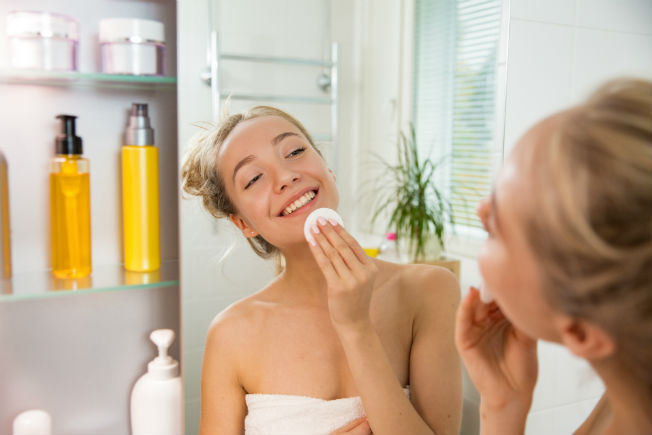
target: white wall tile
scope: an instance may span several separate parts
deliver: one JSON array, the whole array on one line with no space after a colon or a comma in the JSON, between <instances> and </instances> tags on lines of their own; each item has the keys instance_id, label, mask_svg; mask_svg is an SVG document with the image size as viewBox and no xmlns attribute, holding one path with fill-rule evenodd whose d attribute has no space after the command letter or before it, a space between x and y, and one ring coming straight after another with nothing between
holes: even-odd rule
<instances>
[{"instance_id":1,"label":"white wall tile","mask_svg":"<svg viewBox=\"0 0 652 435\"><path fill-rule=\"evenodd\" d=\"M567 26L539 23L517 19L513 19L510 28L507 81L508 79L505 125L505 134L506 154L522 134L538 120L567 106L570 102L573 29Z\"/></svg>"},{"instance_id":2,"label":"white wall tile","mask_svg":"<svg viewBox=\"0 0 652 435\"><path fill-rule=\"evenodd\" d=\"M195 400L200 398L201 371L203 360L203 350L184 351L183 354L184 376L183 380L184 384L184 395L187 400Z\"/></svg>"},{"instance_id":3,"label":"white wall tile","mask_svg":"<svg viewBox=\"0 0 652 435\"><path fill-rule=\"evenodd\" d=\"M190 400L186 399L185 404L185 409L186 431L187 434L195 434L199 433L200 411L200 400L198 399Z\"/></svg>"},{"instance_id":4,"label":"white wall tile","mask_svg":"<svg viewBox=\"0 0 652 435\"><path fill-rule=\"evenodd\" d=\"M609 79L620 76L634 76L652 79L652 36L630 34L607 31L578 28L576 34L574 52L571 96L573 100L583 99L600 84ZM648 21L652 14L647 17Z\"/></svg>"},{"instance_id":5,"label":"white wall tile","mask_svg":"<svg viewBox=\"0 0 652 435\"><path fill-rule=\"evenodd\" d=\"M571 434L588 416L599 400L599 396L590 399L563 406L531 413L528 417L525 433L528 435Z\"/></svg>"},{"instance_id":6,"label":"white wall tile","mask_svg":"<svg viewBox=\"0 0 652 435\"><path fill-rule=\"evenodd\" d=\"M534 393L534 397L531 411L536 412L577 402L601 395L604 390L603 384L585 360L575 357L563 346L542 341L538 343L539 365L539 378Z\"/></svg>"},{"instance_id":7,"label":"white wall tile","mask_svg":"<svg viewBox=\"0 0 652 435\"><path fill-rule=\"evenodd\" d=\"M584 27L616 31L648 34L652 34L652 2L648 0L578 0L576 25Z\"/></svg>"},{"instance_id":8,"label":"white wall tile","mask_svg":"<svg viewBox=\"0 0 652 435\"><path fill-rule=\"evenodd\" d=\"M523 19L548 23L565 24L570 25L574 23L575 19L576 0L548 0L544 1L538 0L510 0L511 18Z\"/></svg>"}]
</instances>

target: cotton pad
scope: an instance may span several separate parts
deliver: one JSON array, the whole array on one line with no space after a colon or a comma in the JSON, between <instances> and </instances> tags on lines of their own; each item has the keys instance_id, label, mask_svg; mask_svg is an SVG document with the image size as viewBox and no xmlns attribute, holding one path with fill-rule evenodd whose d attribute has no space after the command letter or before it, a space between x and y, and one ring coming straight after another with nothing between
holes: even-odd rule
<instances>
[{"instance_id":1,"label":"cotton pad","mask_svg":"<svg viewBox=\"0 0 652 435\"><path fill-rule=\"evenodd\" d=\"M494 298L487 288L485 284L481 284L479 289L480 291L480 298L483 303L488 304L494 301Z\"/></svg>"},{"instance_id":2,"label":"cotton pad","mask_svg":"<svg viewBox=\"0 0 652 435\"><path fill-rule=\"evenodd\" d=\"M318 219L321 217L327 220L331 219L339 223L338 224L343 226L343 221L339 214L336 211L329 208L318 208L310 213L306 219L304 226L304 236L308 242L314 240L313 235L311 231L312 226L316 224Z\"/></svg>"}]
</instances>

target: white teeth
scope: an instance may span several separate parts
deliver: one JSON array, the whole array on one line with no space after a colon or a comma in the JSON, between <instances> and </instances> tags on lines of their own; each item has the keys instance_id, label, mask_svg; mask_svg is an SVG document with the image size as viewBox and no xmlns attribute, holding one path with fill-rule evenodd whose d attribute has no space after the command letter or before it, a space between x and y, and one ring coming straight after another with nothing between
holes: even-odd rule
<instances>
[{"instance_id":1,"label":"white teeth","mask_svg":"<svg viewBox=\"0 0 652 435\"><path fill-rule=\"evenodd\" d=\"M286 216L290 214L299 208L305 205L313 199L316 195L314 191L309 191L291 204L283 211L283 215Z\"/></svg>"}]
</instances>

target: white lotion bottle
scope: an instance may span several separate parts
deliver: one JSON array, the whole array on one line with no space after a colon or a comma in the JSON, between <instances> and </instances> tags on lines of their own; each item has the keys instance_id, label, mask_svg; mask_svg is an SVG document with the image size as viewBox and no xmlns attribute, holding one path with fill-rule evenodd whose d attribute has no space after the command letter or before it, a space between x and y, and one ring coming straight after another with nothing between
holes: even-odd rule
<instances>
[{"instance_id":1,"label":"white lotion bottle","mask_svg":"<svg viewBox=\"0 0 652 435\"><path fill-rule=\"evenodd\" d=\"M138 379L132 391L131 398L131 429L133 435L176 435L184 433L183 404L183 394L182 381L179 375L179 363L168 355L168 350L175 337L174 331L167 329L157 329L150 334L150 338L158 348L159 355L155 359L148 363L148 372Z\"/></svg>"}]
</instances>

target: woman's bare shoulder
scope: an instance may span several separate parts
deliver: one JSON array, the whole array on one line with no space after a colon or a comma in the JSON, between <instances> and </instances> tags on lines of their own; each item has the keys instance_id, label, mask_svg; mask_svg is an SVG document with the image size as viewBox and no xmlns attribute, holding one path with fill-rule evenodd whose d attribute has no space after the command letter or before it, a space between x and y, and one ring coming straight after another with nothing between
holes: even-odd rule
<instances>
[{"instance_id":1,"label":"woman's bare shoulder","mask_svg":"<svg viewBox=\"0 0 652 435\"><path fill-rule=\"evenodd\" d=\"M235 344L240 346L244 343L250 342L260 328L265 316L265 312L269 310L269 302L267 302L265 296L267 289L264 289L254 294L239 300L231 304L215 316L208 329L207 341L206 346L217 345L221 347Z\"/></svg>"},{"instance_id":2,"label":"woman's bare shoulder","mask_svg":"<svg viewBox=\"0 0 652 435\"><path fill-rule=\"evenodd\" d=\"M396 280L396 284L400 289L401 293L406 297L420 301L424 299L432 299L440 301L445 300L459 300L460 294L460 289L458 281L454 274L447 269L434 265L410 263L412 264L398 264L379 261L377 265L379 269L379 278L387 280L392 278Z\"/></svg>"}]
</instances>

